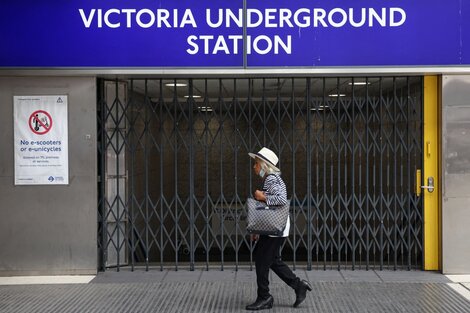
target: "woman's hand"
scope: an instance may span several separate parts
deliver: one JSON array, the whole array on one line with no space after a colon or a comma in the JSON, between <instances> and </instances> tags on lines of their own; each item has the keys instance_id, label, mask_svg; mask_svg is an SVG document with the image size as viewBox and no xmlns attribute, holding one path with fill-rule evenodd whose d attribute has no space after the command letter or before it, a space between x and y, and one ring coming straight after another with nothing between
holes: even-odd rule
<instances>
[{"instance_id":1,"label":"woman's hand","mask_svg":"<svg viewBox=\"0 0 470 313\"><path fill-rule=\"evenodd\" d=\"M254 197L256 200L266 202L266 198L264 192L259 190L256 190L254 193Z\"/></svg>"}]
</instances>

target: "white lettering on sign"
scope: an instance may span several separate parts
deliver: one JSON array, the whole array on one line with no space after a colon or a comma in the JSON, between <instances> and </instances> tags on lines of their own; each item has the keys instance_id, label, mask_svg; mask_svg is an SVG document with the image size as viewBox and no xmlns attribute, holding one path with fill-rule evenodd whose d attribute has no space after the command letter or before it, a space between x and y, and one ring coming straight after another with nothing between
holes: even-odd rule
<instances>
[{"instance_id":1,"label":"white lettering on sign","mask_svg":"<svg viewBox=\"0 0 470 313\"><path fill-rule=\"evenodd\" d=\"M187 47L186 52L189 56L201 53L206 55L227 54L243 54L243 47L247 54L292 54L293 44L292 34L250 34L250 29L261 28L276 28L280 29L289 28L298 28L300 37L300 28L334 28L349 27L358 28L365 27L369 28L376 27L400 27L406 23L407 15L404 9L398 7L366 8L344 8L337 7L329 9L317 8L299 8L294 10L287 8L267 8L263 9L249 8L227 9L221 8L214 10L207 8L198 14L204 14L205 19L200 22L213 29L225 28L234 30L234 33L222 35L214 34L190 34L186 36ZM100 9L78 9L84 28L131 28L136 27L144 29L155 28L189 28L198 29L198 23L191 9L157 9L143 8L139 9L129 8L111 8L106 10ZM244 26L248 29L249 35L242 36Z\"/></svg>"},{"instance_id":2,"label":"white lettering on sign","mask_svg":"<svg viewBox=\"0 0 470 313\"><path fill-rule=\"evenodd\" d=\"M82 9L78 9L83 23L86 28L91 28L95 22L97 28L102 28L105 26L109 28L119 28L123 24L128 28L132 28L134 24L142 28L158 27L175 28L183 28L187 26L197 28L197 25L193 15L191 9L185 9L180 19L179 14L179 9L174 9L171 11L164 9L159 9L155 10L145 9L138 10L134 9L119 9L114 8L104 11L101 9L92 9L87 13Z\"/></svg>"},{"instance_id":3,"label":"white lettering on sign","mask_svg":"<svg viewBox=\"0 0 470 313\"><path fill-rule=\"evenodd\" d=\"M406 20L406 13L403 9L394 7L381 9L367 8L362 8L358 9L350 8L346 9L340 8L334 8L327 10L320 8L301 8L294 11L286 8L274 9L276 8L268 8L264 10L254 9L246 9L246 24L247 28L255 28L260 27L271 28L298 27L302 28L313 27L343 27L349 25L356 27L361 27L365 26L372 27L377 24L383 27L397 27L403 25ZM206 9L206 24L213 28L218 28L223 26L227 28L234 27L243 28L243 10L239 9L236 13L229 9L218 9L215 14L210 9Z\"/></svg>"},{"instance_id":4,"label":"white lettering on sign","mask_svg":"<svg viewBox=\"0 0 470 313\"><path fill-rule=\"evenodd\" d=\"M188 54L194 55L200 52L200 44L203 48L202 50L205 55L211 54L214 55L219 53L232 54L238 54L243 52L239 50L239 47L243 45L243 35L230 35L226 37L221 35L217 36L209 35L190 35L187 40L188 45L192 47L186 50ZM254 52L261 55L267 54L271 52L278 54L282 51L287 54L292 54L292 40L291 36L288 36L283 40L280 36L276 35L272 38L268 36L264 35L253 37L248 34L246 43L247 45L247 54L251 54Z\"/></svg>"}]
</instances>

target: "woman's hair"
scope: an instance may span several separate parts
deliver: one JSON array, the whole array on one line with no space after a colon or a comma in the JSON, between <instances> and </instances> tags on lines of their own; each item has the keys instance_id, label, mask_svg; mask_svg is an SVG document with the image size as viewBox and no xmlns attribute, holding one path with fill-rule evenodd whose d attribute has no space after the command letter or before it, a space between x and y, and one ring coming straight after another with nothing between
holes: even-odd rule
<instances>
[{"instance_id":1,"label":"woman's hair","mask_svg":"<svg viewBox=\"0 0 470 313\"><path fill-rule=\"evenodd\" d=\"M265 171L266 175L273 174L280 174L280 171L278 171L274 169L265 162L265 161L258 158L261 169L263 169Z\"/></svg>"}]
</instances>

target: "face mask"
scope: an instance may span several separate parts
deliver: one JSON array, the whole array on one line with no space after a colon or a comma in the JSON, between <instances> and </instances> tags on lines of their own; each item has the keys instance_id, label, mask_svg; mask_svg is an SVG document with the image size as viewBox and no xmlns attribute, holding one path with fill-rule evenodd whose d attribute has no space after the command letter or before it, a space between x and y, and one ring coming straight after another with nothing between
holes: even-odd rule
<instances>
[{"instance_id":1,"label":"face mask","mask_svg":"<svg viewBox=\"0 0 470 313\"><path fill-rule=\"evenodd\" d=\"M262 169L261 168L258 175L262 178L263 178L266 172Z\"/></svg>"}]
</instances>

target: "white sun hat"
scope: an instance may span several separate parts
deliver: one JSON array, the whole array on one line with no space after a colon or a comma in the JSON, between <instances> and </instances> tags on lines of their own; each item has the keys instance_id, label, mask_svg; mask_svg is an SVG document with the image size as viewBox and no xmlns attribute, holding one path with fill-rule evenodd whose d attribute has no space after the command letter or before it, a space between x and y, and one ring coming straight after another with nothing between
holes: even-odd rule
<instances>
[{"instance_id":1,"label":"white sun hat","mask_svg":"<svg viewBox=\"0 0 470 313\"><path fill-rule=\"evenodd\" d=\"M276 171L281 171L276 167L278 162L278 158L276 154L271 150L265 147L263 147L259 152L255 153L248 153L248 155L254 159L257 158L265 162L265 163Z\"/></svg>"}]
</instances>

